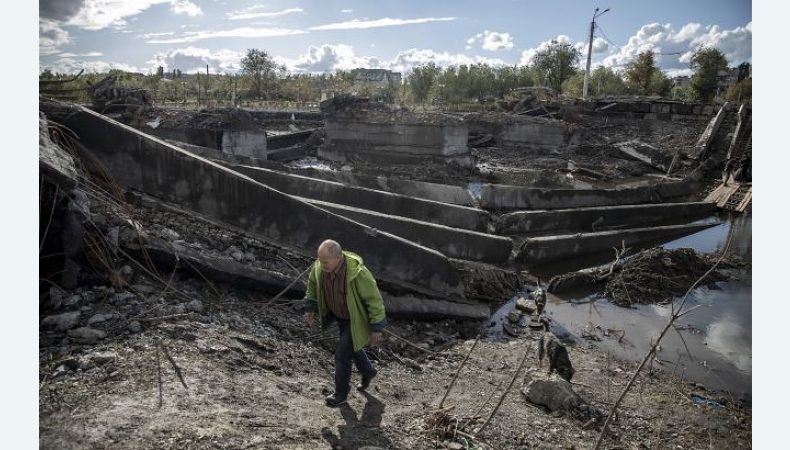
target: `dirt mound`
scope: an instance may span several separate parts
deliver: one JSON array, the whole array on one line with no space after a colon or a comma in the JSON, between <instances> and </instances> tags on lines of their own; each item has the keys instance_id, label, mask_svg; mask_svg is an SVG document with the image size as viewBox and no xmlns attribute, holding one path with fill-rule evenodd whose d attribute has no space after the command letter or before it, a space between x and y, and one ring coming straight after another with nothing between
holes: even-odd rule
<instances>
[{"instance_id":1,"label":"dirt mound","mask_svg":"<svg viewBox=\"0 0 790 450\"><path fill-rule=\"evenodd\" d=\"M702 254L688 248L669 250L661 248L654 248L642 252L625 261L613 277L609 279L604 288L604 295L608 296L614 303L623 306L635 304L669 303L674 299L685 294L689 287L712 267L718 256ZM722 272L728 268L733 268L738 262L732 260L721 265L704 279L700 286L709 286L729 278Z\"/></svg>"}]
</instances>

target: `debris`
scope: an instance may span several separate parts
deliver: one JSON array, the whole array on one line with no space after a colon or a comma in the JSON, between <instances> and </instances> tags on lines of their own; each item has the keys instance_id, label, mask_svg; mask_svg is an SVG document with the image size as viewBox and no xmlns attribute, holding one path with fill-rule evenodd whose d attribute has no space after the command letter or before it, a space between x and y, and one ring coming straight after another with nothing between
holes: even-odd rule
<instances>
[{"instance_id":1,"label":"debris","mask_svg":"<svg viewBox=\"0 0 790 450\"><path fill-rule=\"evenodd\" d=\"M79 343L84 344L93 344L97 343L100 339L104 339L106 336L106 332L104 331L88 327L81 327L69 331L68 334L70 338Z\"/></svg>"},{"instance_id":2,"label":"debris","mask_svg":"<svg viewBox=\"0 0 790 450\"><path fill-rule=\"evenodd\" d=\"M575 419L585 423L591 419L598 423L603 415L597 408L590 404L574 391L571 383L561 378L557 375L541 375L533 373L529 382L521 391L527 402L544 407L551 413L567 414Z\"/></svg>"},{"instance_id":3,"label":"debris","mask_svg":"<svg viewBox=\"0 0 790 450\"><path fill-rule=\"evenodd\" d=\"M81 315L81 311L74 311L46 317L42 320L41 325L42 329L55 329L61 331L67 331L77 326Z\"/></svg>"}]
</instances>

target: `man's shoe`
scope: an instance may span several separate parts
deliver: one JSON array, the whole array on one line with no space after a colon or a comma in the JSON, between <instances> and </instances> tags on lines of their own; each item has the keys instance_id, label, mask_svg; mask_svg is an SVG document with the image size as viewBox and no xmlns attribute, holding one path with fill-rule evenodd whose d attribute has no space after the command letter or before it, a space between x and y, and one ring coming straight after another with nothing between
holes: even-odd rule
<instances>
[{"instance_id":1,"label":"man's shoe","mask_svg":"<svg viewBox=\"0 0 790 450\"><path fill-rule=\"evenodd\" d=\"M374 372L370 375L366 376L362 376L361 382L357 385L357 389L361 391L365 391L370 385L370 384L373 379L377 374L377 372Z\"/></svg>"},{"instance_id":2,"label":"man's shoe","mask_svg":"<svg viewBox=\"0 0 790 450\"><path fill-rule=\"evenodd\" d=\"M331 394L325 398L326 404L327 406L332 407L338 407L342 405L347 403L347 396L341 397L339 397L335 394Z\"/></svg>"}]
</instances>

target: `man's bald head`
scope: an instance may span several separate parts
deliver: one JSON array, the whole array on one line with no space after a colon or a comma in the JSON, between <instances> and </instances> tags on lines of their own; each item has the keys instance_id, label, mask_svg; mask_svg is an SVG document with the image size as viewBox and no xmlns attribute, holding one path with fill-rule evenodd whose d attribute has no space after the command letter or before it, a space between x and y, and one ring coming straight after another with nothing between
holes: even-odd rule
<instances>
[{"instance_id":1,"label":"man's bald head","mask_svg":"<svg viewBox=\"0 0 790 450\"><path fill-rule=\"evenodd\" d=\"M319 245L318 252L318 258L324 271L330 272L334 270L342 260L342 248L339 243L333 240L325 240Z\"/></svg>"}]
</instances>

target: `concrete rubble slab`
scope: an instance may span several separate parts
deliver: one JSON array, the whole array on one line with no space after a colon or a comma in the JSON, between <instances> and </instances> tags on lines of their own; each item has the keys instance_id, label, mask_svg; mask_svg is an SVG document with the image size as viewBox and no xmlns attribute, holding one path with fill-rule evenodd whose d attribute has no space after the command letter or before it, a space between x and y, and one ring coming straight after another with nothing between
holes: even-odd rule
<instances>
[{"instance_id":1,"label":"concrete rubble slab","mask_svg":"<svg viewBox=\"0 0 790 450\"><path fill-rule=\"evenodd\" d=\"M304 199L314 205L380 230L396 235L436 250L452 258L501 264L507 262L512 252L513 244L509 238L488 234L444 226L428 222L341 205L313 200Z\"/></svg>"},{"instance_id":2,"label":"concrete rubble slab","mask_svg":"<svg viewBox=\"0 0 790 450\"><path fill-rule=\"evenodd\" d=\"M492 184L483 185L480 204L482 208L490 210L526 210L535 209L542 210L575 208L597 206L606 206L651 203L658 203L675 199L682 199L695 192L700 187L699 183L693 180L684 180L680 181L665 182L641 186L625 187L610 189L555 189L537 188Z\"/></svg>"},{"instance_id":3,"label":"concrete rubble slab","mask_svg":"<svg viewBox=\"0 0 790 450\"><path fill-rule=\"evenodd\" d=\"M338 182L359 187L382 191L444 203L466 206L475 206L474 199L467 189L460 186L413 180L409 180L383 176L368 176L342 171L334 171L311 169L301 169L300 174L314 178Z\"/></svg>"},{"instance_id":4,"label":"concrete rubble slab","mask_svg":"<svg viewBox=\"0 0 790 450\"><path fill-rule=\"evenodd\" d=\"M365 260L366 264L381 278L396 285L439 298L463 296L464 286L455 267L440 253L401 238L366 226L316 207L220 165L199 157L86 108L75 105L60 112L66 125L80 137L80 153L89 170L101 167L121 188L134 189L214 219L243 228L251 234L302 253L312 255L322 240L333 237L347 248L356 250Z\"/></svg>"},{"instance_id":5,"label":"concrete rubble slab","mask_svg":"<svg viewBox=\"0 0 790 450\"><path fill-rule=\"evenodd\" d=\"M720 223L710 223L706 224L693 224L627 229L621 230L527 238L517 251L516 259L528 266L534 266L549 262L608 250L642 243L666 241L695 233L719 224Z\"/></svg>"},{"instance_id":6,"label":"concrete rubble slab","mask_svg":"<svg viewBox=\"0 0 790 450\"><path fill-rule=\"evenodd\" d=\"M490 229L491 218L489 213L480 209L449 204L370 189L346 185L341 183L279 172L259 167L239 166L236 170L268 186L291 195L337 204L355 207L392 215L397 215L453 227L483 232Z\"/></svg>"},{"instance_id":7,"label":"concrete rubble slab","mask_svg":"<svg viewBox=\"0 0 790 450\"><path fill-rule=\"evenodd\" d=\"M497 144L506 148L528 148L554 150L577 146L579 142L580 133L564 122L559 120L544 118L497 113L473 113L465 115L464 120L468 125L470 133L481 135L492 135Z\"/></svg>"},{"instance_id":8,"label":"concrete rubble slab","mask_svg":"<svg viewBox=\"0 0 790 450\"><path fill-rule=\"evenodd\" d=\"M408 162L417 163L424 161L453 162L465 167L472 167L471 153L467 145L468 133L467 126L461 119L442 114L417 113L407 110L390 110L384 104L361 102L353 98L337 97L322 103L322 109L325 113L326 140L323 146L318 149L318 156L325 159L344 162L351 158L358 158L374 162L389 163Z\"/></svg>"},{"instance_id":9,"label":"concrete rubble slab","mask_svg":"<svg viewBox=\"0 0 790 450\"><path fill-rule=\"evenodd\" d=\"M71 155L69 154L51 140L46 116L40 112L39 121L39 168L41 173L54 183L65 188L73 187L76 183L77 177L77 173L74 161Z\"/></svg>"},{"instance_id":10,"label":"concrete rubble slab","mask_svg":"<svg viewBox=\"0 0 790 450\"><path fill-rule=\"evenodd\" d=\"M247 289L266 293L270 295L276 295L291 284L295 275L291 273L285 274L254 267L231 258L206 255L198 250L182 246L175 247L162 239L147 237L141 240L132 240L121 245L127 252L142 256L142 250L160 270L167 272L174 270L178 261L179 270L193 273L195 277L205 278L213 282L228 283L237 288ZM490 306L483 304L451 301L410 296L391 295L384 290L383 295L388 315L397 316L429 318L436 317L481 320L490 316ZM286 298L303 298L306 287L303 279L294 285L284 294Z\"/></svg>"},{"instance_id":11,"label":"concrete rubble slab","mask_svg":"<svg viewBox=\"0 0 790 450\"><path fill-rule=\"evenodd\" d=\"M667 203L636 205L626 205L531 211L518 211L500 216L497 225L497 233L508 235L521 234L535 234L553 232L585 232L615 228L623 228L643 226L671 220L680 220L689 221L710 216L716 211L715 203L707 202L690 202L686 203Z\"/></svg>"}]
</instances>

